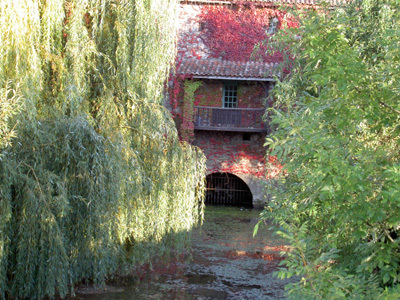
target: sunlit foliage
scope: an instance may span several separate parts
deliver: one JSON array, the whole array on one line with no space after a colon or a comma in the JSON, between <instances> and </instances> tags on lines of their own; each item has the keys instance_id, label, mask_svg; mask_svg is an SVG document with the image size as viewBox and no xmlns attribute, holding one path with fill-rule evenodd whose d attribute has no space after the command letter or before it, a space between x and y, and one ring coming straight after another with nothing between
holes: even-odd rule
<instances>
[{"instance_id":1,"label":"sunlit foliage","mask_svg":"<svg viewBox=\"0 0 400 300\"><path fill-rule=\"evenodd\" d=\"M101 283L110 274L117 270L122 271L149 260L154 254L168 256L172 249L186 247L188 239L187 233L202 217L202 201L205 166L204 157L196 148L178 141L176 130L169 114L162 105L164 82L169 71L169 65L175 54L176 3L172 0L0 0L0 298L35 298L63 296L72 291L74 284L83 280Z\"/></svg>"},{"instance_id":2,"label":"sunlit foliage","mask_svg":"<svg viewBox=\"0 0 400 300\"><path fill-rule=\"evenodd\" d=\"M400 275L400 216L399 212L400 170L400 101L399 79L400 37L400 7L398 1L352 1L346 8L311 14L310 18L300 18L303 22L300 27L280 36L277 41L292 50L294 60L290 61L292 72L286 80L278 83L275 92L276 103L272 119L276 131L267 138L267 143L284 164L286 172L274 193L274 199L264 214L273 217L280 226L279 233L290 240L294 250L287 256L285 268L278 275L282 277L299 276L299 282L289 286L290 296L295 299L398 299Z\"/></svg>"},{"instance_id":3,"label":"sunlit foliage","mask_svg":"<svg viewBox=\"0 0 400 300\"><path fill-rule=\"evenodd\" d=\"M242 61L255 60L270 63L282 62L284 54L279 51L271 52L269 45L269 37L275 32L268 29L272 20L275 20L275 26L281 29L294 27L298 26L296 19L290 14L287 11L275 8L265 7L260 3L257 7L251 2L238 2L235 7L224 6L204 6L200 15L200 20L204 27L201 33L201 39L208 48L210 52L211 57L220 57L225 60L236 61Z\"/></svg>"}]
</instances>

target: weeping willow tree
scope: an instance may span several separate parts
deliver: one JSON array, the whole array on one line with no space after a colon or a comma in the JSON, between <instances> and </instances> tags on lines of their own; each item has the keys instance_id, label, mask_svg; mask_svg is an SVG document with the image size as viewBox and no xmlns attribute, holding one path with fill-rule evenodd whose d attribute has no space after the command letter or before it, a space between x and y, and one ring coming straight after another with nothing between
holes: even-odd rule
<instances>
[{"instance_id":1,"label":"weeping willow tree","mask_svg":"<svg viewBox=\"0 0 400 300\"><path fill-rule=\"evenodd\" d=\"M179 142L173 121L162 105L164 83L175 52L176 2L169 0L0 0L0 298L37 298L63 296L71 292L75 283L86 280L102 283L109 274L150 260L155 254L165 255L176 249L180 250L187 245L188 237L187 233L202 217L202 197L204 189L205 160L202 154L190 145Z\"/></svg>"}]
</instances>

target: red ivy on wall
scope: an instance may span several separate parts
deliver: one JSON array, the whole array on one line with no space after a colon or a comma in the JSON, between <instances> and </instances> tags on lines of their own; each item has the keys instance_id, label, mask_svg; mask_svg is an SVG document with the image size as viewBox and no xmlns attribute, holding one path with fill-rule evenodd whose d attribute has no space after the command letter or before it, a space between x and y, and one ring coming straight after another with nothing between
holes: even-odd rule
<instances>
[{"instance_id":1,"label":"red ivy on wall","mask_svg":"<svg viewBox=\"0 0 400 300\"><path fill-rule=\"evenodd\" d=\"M201 11L198 15L194 15L189 18L191 25L183 30L180 36L176 66L177 69L184 58L189 58L206 59L210 57L221 57L224 59L232 61L246 61L254 58L267 62L282 62L283 56L280 52L266 53L269 49L268 40L269 35L266 33L271 18L277 18L279 21L278 29L290 27L297 27L298 24L292 15L284 11L269 7L256 6L243 2L239 2L235 5L231 6L212 5L214 6L202 6ZM175 75L170 78L170 105L173 116L179 128L185 130L187 126L193 120L186 120L182 110L182 99L184 95L183 86L183 82L192 76L184 75ZM253 104L248 104L242 103L244 99L239 99L240 107L254 107ZM254 47L262 41L266 42L258 48L258 51L254 52ZM208 50L206 52L199 50L203 47L199 44L200 40ZM196 95L195 102L197 106L201 97ZM207 102L211 101L211 95L206 95ZM195 26L196 22L201 24L200 29ZM204 96L201 102L205 101ZM207 106L214 106L211 103Z\"/></svg>"},{"instance_id":2,"label":"red ivy on wall","mask_svg":"<svg viewBox=\"0 0 400 300\"><path fill-rule=\"evenodd\" d=\"M207 158L207 167L209 173L215 173L219 172L237 174L249 174L261 179L268 179L275 178L281 171L283 167L278 160L276 156L265 155L267 150L263 147L263 142L261 136L259 140L248 143L241 143L234 139L232 135L226 136L222 133L201 133L196 143L203 151Z\"/></svg>"},{"instance_id":3,"label":"red ivy on wall","mask_svg":"<svg viewBox=\"0 0 400 300\"><path fill-rule=\"evenodd\" d=\"M212 57L233 61L248 61L254 59L265 62L280 62L284 59L282 53L276 52L268 52L269 48L268 41L269 36L267 32L271 18L278 18L278 29L299 26L294 18L287 12L269 7L258 7L238 3L240 4L232 6L203 6L200 14L191 16L190 21L194 24L193 20L197 21L200 27L188 26L181 32L176 67L178 68L184 58L206 59ZM226 172L235 174L250 174L261 179L273 178L281 171L282 167L276 159L276 157L270 156L265 157L265 150L261 144L254 147L246 143L229 146L230 140L222 135L217 139L210 138L199 142L199 147L206 153L209 172ZM208 106L221 106L222 92L222 83L209 82L198 89L190 106L182 100L187 92L183 89L185 80L192 79L187 75L180 75L171 77L170 84L170 103L174 118L180 130L180 135L183 140L191 141L193 137L193 122L192 117L193 105ZM259 107L263 105L259 99L264 90L263 86L243 85L239 100L239 107ZM254 51L255 45L259 45L258 51ZM261 41L266 43L260 45Z\"/></svg>"},{"instance_id":4,"label":"red ivy on wall","mask_svg":"<svg viewBox=\"0 0 400 300\"><path fill-rule=\"evenodd\" d=\"M222 59L233 61L249 61L252 57L265 62L282 62L282 54L278 52L270 53L265 53L270 50L267 42L269 37L267 32L271 18L277 18L279 22L278 30L284 27L299 27L293 16L284 11L268 8L257 8L253 6L246 7L241 5L236 10L226 6L204 6L199 18L202 25L201 39L204 43L211 51L214 58L222 57ZM254 46L259 45L258 51L254 52ZM259 44L264 41L264 44Z\"/></svg>"}]
</instances>

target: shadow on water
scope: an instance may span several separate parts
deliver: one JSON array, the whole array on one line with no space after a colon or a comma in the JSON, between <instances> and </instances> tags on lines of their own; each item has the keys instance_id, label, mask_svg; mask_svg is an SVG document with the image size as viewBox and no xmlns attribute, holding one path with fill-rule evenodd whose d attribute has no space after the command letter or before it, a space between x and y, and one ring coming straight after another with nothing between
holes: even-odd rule
<instances>
[{"instance_id":1,"label":"shadow on water","mask_svg":"<svg viewBox=\"0 0 400 300\"><path fill-rule=\"evenodd\" d=\"M232 299L266 300L271 299L285 299L283 286L289 282L278 279L271 274L277 270L279 263L282 259L279 253L288 249L284 242L265 227L260 228L258 234L253 239L253 230L258 220L260 210L244 209L232 207L218 207L208 206L206 210L205 219L203 226L194 230L192 237L192 247L190 252L179 258L167 264L155 262L152 270L144 268L141 280L130 278L123 278L107 285L100 290L87 287L83 287L77 290L77 299L100 299L104 300L119 299L177 299L181 300Z\"/></svg>"}]
</instances>

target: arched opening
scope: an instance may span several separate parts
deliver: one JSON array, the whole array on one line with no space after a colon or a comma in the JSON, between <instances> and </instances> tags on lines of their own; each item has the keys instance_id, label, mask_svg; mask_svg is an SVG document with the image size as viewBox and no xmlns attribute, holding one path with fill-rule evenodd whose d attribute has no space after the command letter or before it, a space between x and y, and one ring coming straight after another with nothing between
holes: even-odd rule
<instances>
[{"instance_id":1,"label":"arched opening","mask_svg":"<svg viewBox=\"0 0 400 300\"><path fill-rule=\"evenodd\" d=\"M215 205L240 206L249 207L253 207L253 197L251 192L249 188L245 182L237 176L227 173L214 173L206 176L206 197L205 202L206 204Z\"/></svg>"}]
</instances>

